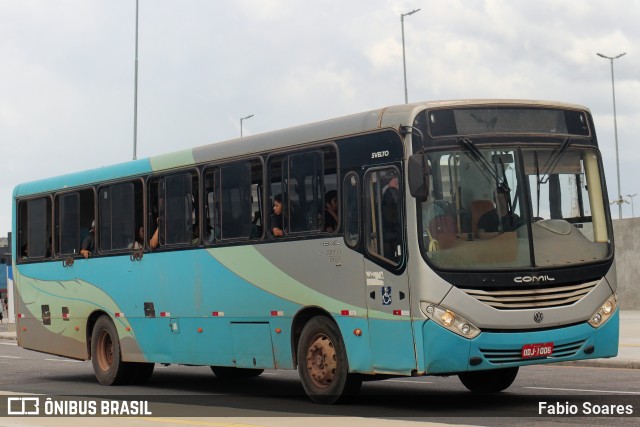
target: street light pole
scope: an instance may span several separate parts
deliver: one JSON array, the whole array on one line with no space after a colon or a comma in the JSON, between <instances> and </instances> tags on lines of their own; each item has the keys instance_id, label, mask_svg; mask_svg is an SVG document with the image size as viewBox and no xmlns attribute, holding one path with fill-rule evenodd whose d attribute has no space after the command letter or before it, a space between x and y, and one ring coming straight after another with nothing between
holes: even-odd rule
<instances>
[{"instance_id":1,"label":"street light pole","mask_svg":"<svg viewBox=\"0 0 640 427\"><path fill-rule=\"evenodd\" d=\"M410 12L401 15L402 42L403 61L404 81L405 104L409 103L408 102L408 92L407 85L406 68L405 49L404 26L404 17L411 15L421 10L422 9L417 9Z\"/></svg>"},{"instance_id":2,"label":"street light pole","mask_svg":"<svg viewBox=\"0 0 640 427\"><path fill-rule=\"evenodd\" d=\"M637 193L635 194L628 194L627 197L629 197L631 201L632 213L632 219L634 216L634 211L633 196L634 198L637 194Z\"/></svg>"},{"instance_id":3,"label":"street light pole","mask_svg":"<svg viewBox=\"0 0 640 427\"><path fill-rule=\"evenodd\" d=\"M252 113L251 115L249 115L240 119L240 123L241 139L243 136L243 121L250 118L254 116Z\"/></svg>"},{"instance_id":4,"label":"street light pole","mask_svg":"<svg viewBox=\"0 0 640 427\"><path fill-rule=\"evenodd\" d=\"M619 158L618 141L617 126L616 109L615 92L614 75L614 70L613 61L621 57L627 53L622 53L614 57L610 57L597 52L597 55L603 58L610 60L611 72L612 85L613 101L614 123L615 146L616 156L617 181L618 193L618 199L614 202L618 204L619 214L619 219L622 219L622 205L623 201L621 193L620 176Z\"/></svg>"},{"instance_id":5,"label":"street light pole","mask_svg":"<svg viewBox=\"0 0 640 427\"><path fill-rule=\"evenodd\" d=\"M134 119L133 152L133 160L137 160L137 99L138 71L138 18L139 2L140 1L136 0L136 13L135 36L135 58L134 97Z\"/></svg>"}]
</instances>

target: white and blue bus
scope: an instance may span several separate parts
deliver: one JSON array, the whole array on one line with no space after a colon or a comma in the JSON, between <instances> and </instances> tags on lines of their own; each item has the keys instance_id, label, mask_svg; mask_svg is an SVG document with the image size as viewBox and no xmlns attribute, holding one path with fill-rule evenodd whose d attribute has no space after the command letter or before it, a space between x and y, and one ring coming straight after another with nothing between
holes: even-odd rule
<instances>
[{"instance_id":1,"label":"white and blue bus","mask_svg":"<svg viewBox=\"0 0 640 427\"><path fill-rule=\"evenodd\" d=\"M97 380L104 385L143 383L151 377L155 363L210 366L216 376L225 378L257 376L265 369L297 369L306 392L314 402L331 403L357 392L362 381L393 376L456 375L473 392L498 392L512 385L520 366L616 356L618 347L619 311L617 307L612 228L602 163L592 117L585 107L555 102L500 100L424 102L402 105L19 185L13 195L13 255L18 342L24 348L84 360L91 359ZM337 227L328 216L330 197L337 199ZM282 205L282 215L273 215L275 200ZM276 238L274 228L285 233Z\"/></svg>"}]
</instances>

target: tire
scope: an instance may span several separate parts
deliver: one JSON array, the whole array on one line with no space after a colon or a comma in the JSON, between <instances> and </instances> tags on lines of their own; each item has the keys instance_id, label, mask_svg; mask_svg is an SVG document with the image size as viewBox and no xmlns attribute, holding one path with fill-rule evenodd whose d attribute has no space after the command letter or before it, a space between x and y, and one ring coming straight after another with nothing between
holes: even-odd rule
<instances>
[{"instance_id":1,"label":"tire","mask_svg":"<svg viewBox=\"0 0 640 427\"><path fill-rule=\"evenodd\" d=\"M297 360L299 376L306 393L314 403L331 404L344 401L358 393L362 382L360 376L349 373L349 367L344 343L337 325L326 316L316 316L309 321L302 330L297 351Z\"/></svg>"},{"instance_id":2,"label":"tire","mask_svg":"<svg viewBox=\"0 0 640 427\"><path fill-rule=\"evenodd\" d=\"M210 366L211 369L218 379L223 380L227 380L257 377L265 371L263 369L241 368L230 367L216 366Z\"/></svg>"},{"instance_id":3,"label":"tire","mask_svg":"<svg viewBox=\"0 0 640 427\"><path fill-rule=\"evenodd\" d=\"M519 368L516 367L491 370L466 372L458 374L459 379L468 390L475 393L498 393L508 388L514 381L518 373Z\"/></svg>"},{"instance_id":4,"label":"tire","mask_svg":"<svg viewBox=\"0 0 640 427\"><path fill-rule=\"evenodd\" d=\"M121 349L117 329L109 317L105 316L101 316L96 322L94 326L91 338L91 355L94 373L100 384L109 386L125 384L130 379L131 369L131 365L121 361Z\"/></svg>"}]
</instances>

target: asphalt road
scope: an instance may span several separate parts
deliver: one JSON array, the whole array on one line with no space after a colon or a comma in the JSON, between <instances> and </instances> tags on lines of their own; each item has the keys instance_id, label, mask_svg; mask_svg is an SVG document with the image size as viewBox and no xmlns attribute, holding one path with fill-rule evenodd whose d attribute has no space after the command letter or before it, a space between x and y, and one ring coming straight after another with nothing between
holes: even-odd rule
<instances>
[{"instance_id":1,"label":"asphalt road","mask_svg":"<svg viewBox=\"0 0 640 427\"><path fill-rule=\"evenodd\" d=\"M347 404L328 406L315 405L306 398L295 371L266 371L260 377L241 381L227 382L217 379L208 367L168 366L157 365L151 381L145 386L104 387L98 384L93 375L91 362L81 362L20 349L13 341L0 342L0 394L11 396L30 394L49 396L69 396L76 400L148 401L150 412L145 419L166 425L177 420L176 424L219 426L239 425L237 420L245 420L243 425L264 426L303 425L307 426L368 425L417 425L421 423L439 423L449 425L509 426L574 425L638 426L640 411L640 370L546 365L522 368L516 381L506 392L486 397L477 396L467 391L456 377L428 377L391 379L364 383L360 394ZM46 424L42 417L35 421L17 417L4 417L0 426L57 425L55 417L49 420L54 424ZM631 413L609 416L592 416L589 412L620 411ZM115 425L123 425L131 419L120 418ZM571 411L575 408L578 416L558 413ZM7 404L0 396L0 407ZM181 417L192 417L188 423Z\"/></svg>"}]
</instances>

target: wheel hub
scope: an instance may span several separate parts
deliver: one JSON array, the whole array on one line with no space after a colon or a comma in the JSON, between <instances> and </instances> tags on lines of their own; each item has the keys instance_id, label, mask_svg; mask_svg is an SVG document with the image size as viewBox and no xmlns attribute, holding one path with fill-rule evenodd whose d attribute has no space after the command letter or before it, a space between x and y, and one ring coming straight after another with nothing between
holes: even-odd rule
<instances>
[{"instance_id":1,"label":"wheel hub","mask_svg":"<svg viewBox=\"0 0 640 427\"><path fill-rule=\"evenodd\" d=\"M308 349L307 354L307 368L310 378L316 386L323 388L330 386L335 381L337 361L336 352L333 344L329 338L324 334L320 334L313 339L311 344Z\"/></svg>"}]
</instances>

